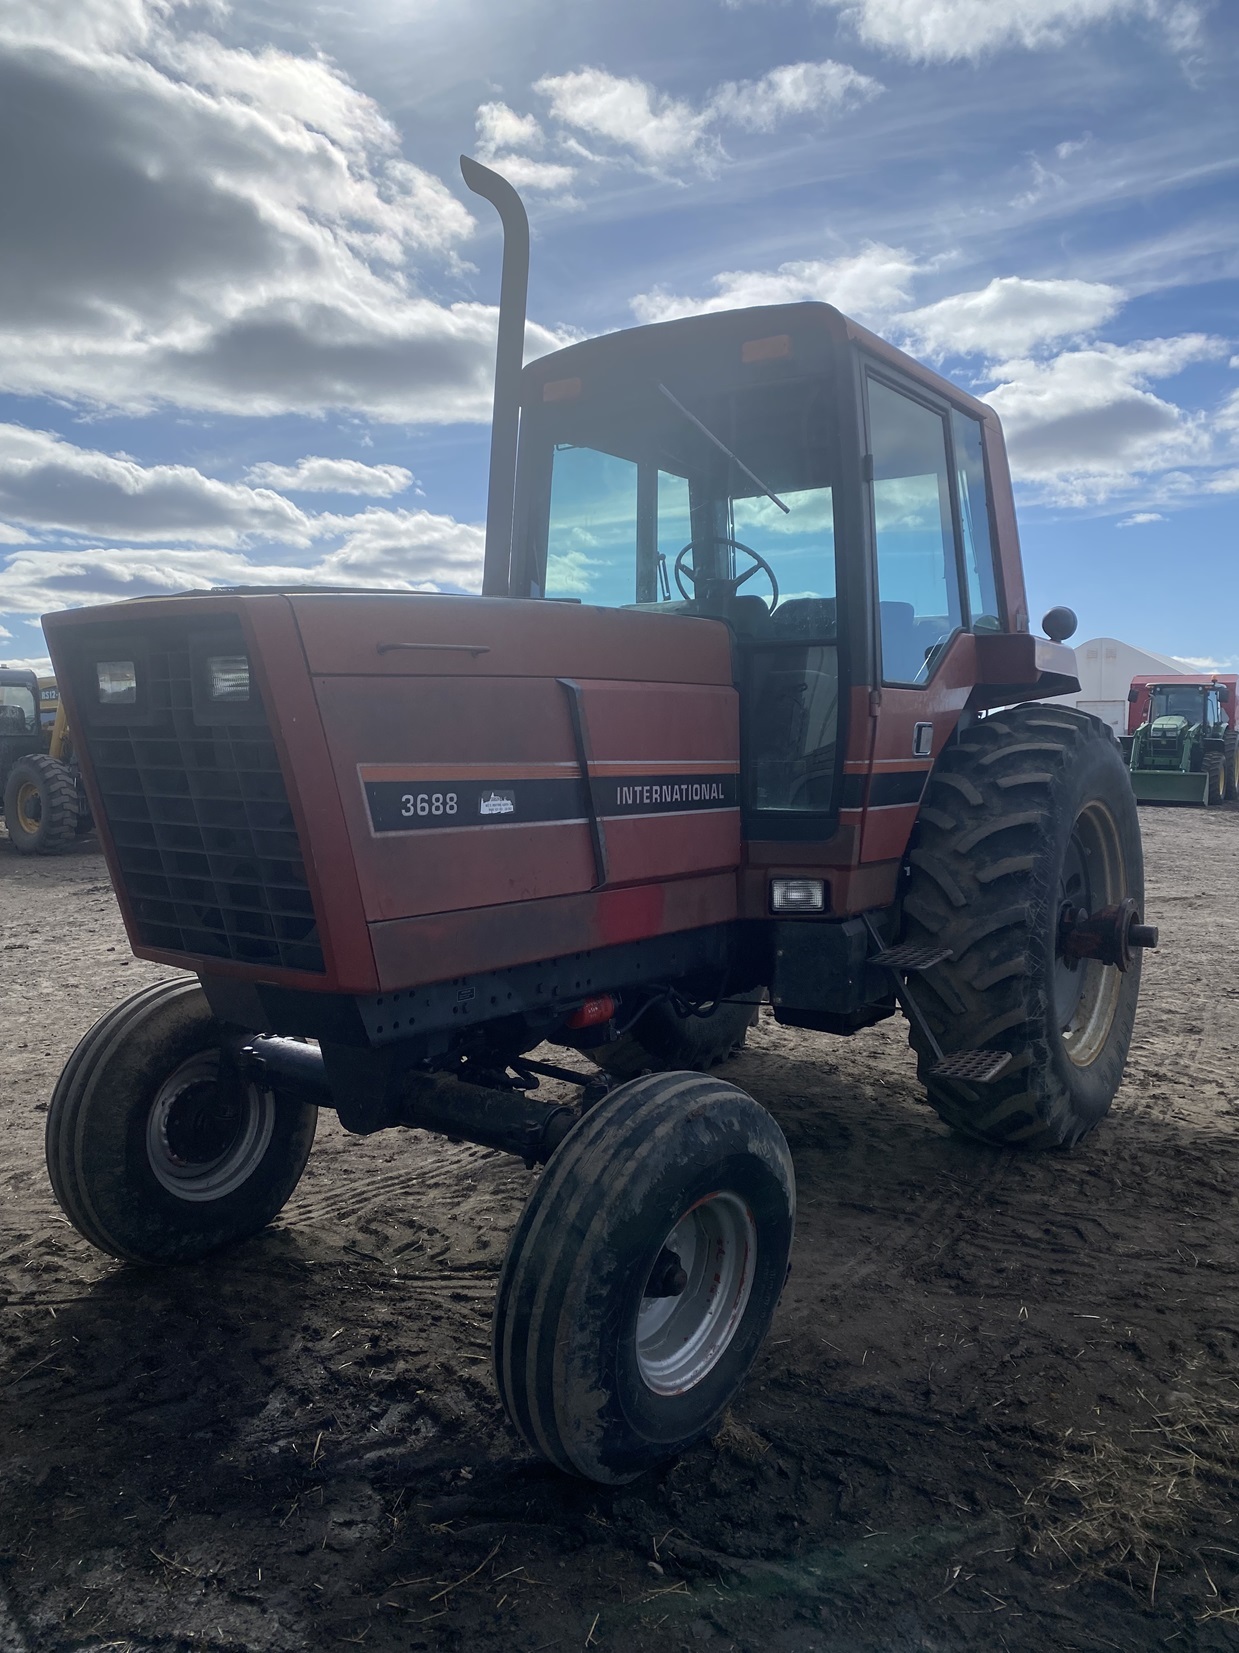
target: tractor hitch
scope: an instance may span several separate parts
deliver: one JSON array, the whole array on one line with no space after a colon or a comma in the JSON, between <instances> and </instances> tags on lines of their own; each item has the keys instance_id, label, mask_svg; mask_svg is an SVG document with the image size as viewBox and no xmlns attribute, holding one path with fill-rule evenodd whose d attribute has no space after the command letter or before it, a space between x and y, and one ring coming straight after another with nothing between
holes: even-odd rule
<instances>
[{"instance_id":1,"label":"tractor hitch","mask_svg":"<svg viewBox=\"0 0 1239 1653\"><path fill-rule=\"evenodd\" d=\"M1116 967L1124 972L1130 968L1134 951L1158 946L1158 928L1142 922L1135 900L1128 898L1120 904L1102 909L1091 915L1084 909L1065 904L1061 911L1058 929L1058 952L1071 963L1089 960Z\"/></svg>"}]
</instances>

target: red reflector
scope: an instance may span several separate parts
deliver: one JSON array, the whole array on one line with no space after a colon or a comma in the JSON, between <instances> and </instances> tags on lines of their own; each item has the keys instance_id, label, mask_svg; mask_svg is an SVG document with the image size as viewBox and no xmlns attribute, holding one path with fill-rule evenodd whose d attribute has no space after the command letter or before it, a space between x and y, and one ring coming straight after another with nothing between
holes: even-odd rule
<instances>
[{"instance_id":1,"label":"red reflector","mask_svg":"<svg viewBox=\"0 0 1239 1653\"><path fill-rule=\"evenodd\" d=\"M741 345L741 361L746 364L791 357L791 341L789 335L784 334L765 338L746 341Z\"/></svg>"},{"instance_id":2,"label":"red reflector","mask_svg":"<svg viewBox=\"0 0 1239 1653\"><path fill-rule=\"evenodd\" d=\"M545 382L542 388L542 398L544 402L554 402L571 400L579 397L582 389L582 382L578 377Z\"/></svg>"},{"instance_id":3,"label":"red reflector","mask_svg":"<svg viewBox=\"0 0 1239 1653\"><path fill-rule=\"evenodd\" d=\"M609 1021L615 1015L616 1007L614 999L608 995L602 995L588 1000L566 1018L566 1026L575 1029L582 1029Z\"/></svg>"}]
</instances>

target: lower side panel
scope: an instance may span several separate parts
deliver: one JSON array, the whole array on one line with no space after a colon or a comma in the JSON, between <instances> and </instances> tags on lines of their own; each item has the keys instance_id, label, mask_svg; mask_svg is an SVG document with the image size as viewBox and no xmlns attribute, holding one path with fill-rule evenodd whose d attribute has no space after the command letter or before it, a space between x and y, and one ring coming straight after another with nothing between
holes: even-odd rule
<instances>
[{"instance_id":1,"label":"lower side panel","mask_svg":"<svg viewBox=\"0 0 1239 1653\"><path fill-rule=\"evenodd\" d=\"M441 980L733 921L737 915L737 882L734 872L727 873L381 922L369 927L382 993Z\"/></svg>"}]
</instances>

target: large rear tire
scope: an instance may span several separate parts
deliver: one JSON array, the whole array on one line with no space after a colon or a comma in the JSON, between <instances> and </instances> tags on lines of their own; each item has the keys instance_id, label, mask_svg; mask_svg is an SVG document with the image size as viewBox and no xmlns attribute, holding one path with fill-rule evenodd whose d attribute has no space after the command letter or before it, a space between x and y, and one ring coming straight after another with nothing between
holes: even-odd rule
<instances>
[{"instance_id":1,"label":"large rear tire","mask_svg":"<svg viewBox=\"0 0 1239 1653\"><path fill-rule=\"evenodd\" d=\"M115 1257L143 1263L166 1264L194 1261L263 1229L286 1203L300 1179L314 1139L317 1109L246 1082L224 1089L219 1082L221 1032L195 979L158 982L137 992L102 1018L79 1043L55 1087L47 1122L47 1163L54 1194L70 1222L92 1244Z\"/></svg>"},{"instance_id":2,"label":"large rear tire","mask_svg":"<svg viewBox=\"0 0 1239 1653\"><path fill-rule=\"evenodd\" d=\"M624 1080L652 1071L709 1070L740 1050L757 1015L760 989L732 1000L721 1001L710 1015L679 1015L668 1000L658 1000L641 1015L631 1029L614 1042L585 1052L614 1079Z\"/></svg>"},{"instance_id":3,"label":"large rear tire","mask_svg":"<svg viewBox=\"0 0 1239 1653\"><path fill-rule=\"evenodd\" d=\"M915 979L913 990L945 1054L980 1048L1009 1052L1013 1060L998 1080L984 1086L934 1075L935 1056L914 1030L909 1033L930 1103L952 1127L994 1145L1042 1148L1074 1144L1104 1118L1121 1081L1133 1027L1141 971L1138 951L1128 970L1063 956L1059 922L1065 906L1094 913L1130 898L1143 906L1143 864L1136 804L1116 740L1101 720L1065 708L1024 706L989 717L962 732L934 769L920 814L904 906L907 940L950 947L953 956Z\"/></svg>"},{"instance_id":4,"label":"large rear tire","mask_svg":"<svg viewBox=\"0 0 1239 1653\"><path fill-rule=\"evenodd\" d=\"M74 841L79 815L79 801L74 777L65 764L44 754L32 754L17 761L11 770L4 791L5 822L12 847L21 854L54 854L66 848Z\"/></svg>"},{"instance_id":5,"label":"large rear tire","mask_svg":"<svg viewBox=\"0 0 1239 1653\"><path fill-rule=\"evenodd\" d=\"M586 1113L555 1152L522 1213L506 1253L495 1307L494 1344L497 1383L508 1417L526 1442L563 1470L602 1483L622 1483L680 1452L707 1432L739 1388L760 1348L784 1285L794 1226L795 1196L791 1158L779 1126L750 1096L703 1073L649 1075L617 1088Z\"/></svg>"}]
</instances>

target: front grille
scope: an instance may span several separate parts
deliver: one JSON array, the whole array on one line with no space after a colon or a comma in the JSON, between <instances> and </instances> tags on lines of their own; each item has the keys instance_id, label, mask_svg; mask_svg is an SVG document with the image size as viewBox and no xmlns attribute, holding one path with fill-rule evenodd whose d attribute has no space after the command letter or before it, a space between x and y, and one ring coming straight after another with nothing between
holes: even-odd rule
<instances>
[{"instance_id":1,"label":"front grille","mask_svg":"<svg viewBox=\"0 0 1239 1653\"><path fill-rule=\"evenodd\" d=\"M148 711L142 722L111 721L89 731L89 749L140 942L148 946L268 967L323 972L325 967L300 845L267 720L203 725L195 720L189 638L183 626L161 626L142 633ZM213 628L212 644L222 653L246 652L238 626L231 635Z\"/></svg>"}]
</instances>

